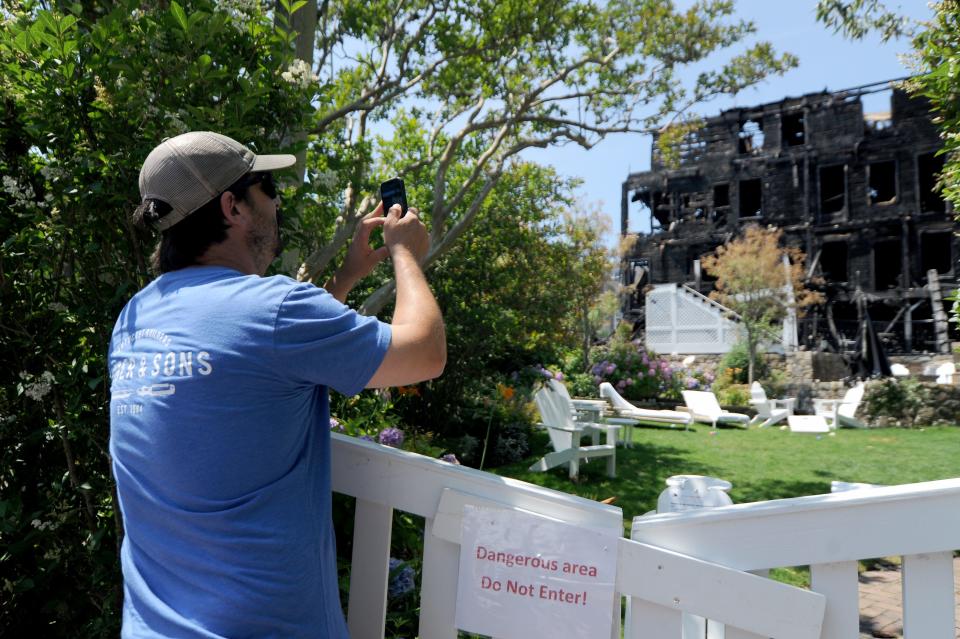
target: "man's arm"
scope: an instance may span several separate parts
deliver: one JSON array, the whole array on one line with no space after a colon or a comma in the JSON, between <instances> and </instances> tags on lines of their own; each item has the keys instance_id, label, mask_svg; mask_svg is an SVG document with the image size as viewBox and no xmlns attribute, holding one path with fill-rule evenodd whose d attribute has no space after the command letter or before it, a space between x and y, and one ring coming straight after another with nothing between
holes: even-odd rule
<instances>
[{"instance_id":1,"label":"man's arm","mask_svg":"<svg viewBox=\"0 0 960 639\"><path fill-rule=\"evenodd\" d=\"M403 218L397 204L389 211L384 224L384 239L394 266L397 291L391 343L382 363L368 383L368 389L411 384L437 377L441 374L446 363L446 341L442 315L420 266L420 261L429 250L429 235L413 208Z\"/></svg>"},{"instance_id":2,"label":"man's arm","mask_svg":"<svg viewBox=\"0 0 960 639\"><path fill-rule=\"evenodd\" d=\"M346 302L347 295L358 282L369 274L377 264L389 255L388 248L384 246L374 250L370 245L370 236L374 228L384 225L386 219L382 215L382 202L374 210L362 219L348 249L346 256L342 265L325 283L323 288L342 303Z\"/></svg>"}]
</instances>

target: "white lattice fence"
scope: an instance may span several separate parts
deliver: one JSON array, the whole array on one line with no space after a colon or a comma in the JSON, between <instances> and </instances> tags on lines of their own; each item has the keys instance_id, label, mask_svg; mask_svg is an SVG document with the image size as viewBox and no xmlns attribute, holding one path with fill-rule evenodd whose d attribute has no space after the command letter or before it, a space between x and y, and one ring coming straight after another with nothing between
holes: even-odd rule
<instances>
[{"instance_id":1,"label":"white lattice fence","mask_svg":"<svg viewBox=\"0 0 960 639\"><path fill-rule=\"evenodd\" d=\"M727 352L740 336L740 329L737 323L728 318L730 311L690 289L674 284L656 286L646 297L646 348L661 353L695 354Z\"/></svg>"}]
</instances>

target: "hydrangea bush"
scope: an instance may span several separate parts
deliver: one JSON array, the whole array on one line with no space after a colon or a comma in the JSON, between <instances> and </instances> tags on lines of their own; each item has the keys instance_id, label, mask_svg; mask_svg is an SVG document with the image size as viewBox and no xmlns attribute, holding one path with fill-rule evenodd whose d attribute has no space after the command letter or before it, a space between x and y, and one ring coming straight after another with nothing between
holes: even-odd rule
<instances>
[{"instance_id":1,"label":"hydrangea bush","mask_svg":"<svg viewBox=\"0 0 960 639\"><path fill-rule=\"evenodd\" d=\"M613 385L621 395L628 399L639 400L661 397L675 399L679 398L681 390L702 390L709 389L713 379L711 374L695 369L689 369L672 365L668 360L645 348L640 339L630 341L616 341L607 346L595 349L591 356L592 364L590 371L595 385L607 382Z\"/></svg>"}]
</instances>

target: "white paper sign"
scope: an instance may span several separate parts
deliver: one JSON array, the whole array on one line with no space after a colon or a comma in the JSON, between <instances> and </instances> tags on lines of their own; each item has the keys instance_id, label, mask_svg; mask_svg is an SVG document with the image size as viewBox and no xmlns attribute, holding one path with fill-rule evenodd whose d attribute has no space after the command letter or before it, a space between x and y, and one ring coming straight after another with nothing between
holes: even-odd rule
<instances>
[{"instance_id":1,"label":"white paper sign","mask_svg":"<svg viewBox=\"0 0 960 639\"><path fill-rule=\"evenodd\" d=\"M609 637L612 632L617 551L617 538L613 535L558 522L518 511L476 507L464 506L456 616L456 627L467 631L504 639L556 639L560 637Z\"/></svg>"}]
</instances>

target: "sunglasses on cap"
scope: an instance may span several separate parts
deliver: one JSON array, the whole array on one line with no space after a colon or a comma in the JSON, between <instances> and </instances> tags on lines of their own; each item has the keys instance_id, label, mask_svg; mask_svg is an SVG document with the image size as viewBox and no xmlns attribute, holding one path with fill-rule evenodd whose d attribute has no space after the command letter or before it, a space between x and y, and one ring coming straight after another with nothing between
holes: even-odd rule
<instances>
[{"instance_id":1,"label":"sunglasses on cap","mask_svg":"<svg viewBox=\"0 0 960 639\"><path fill-rule=\"evenodd\" d=\"M234 187L246 189L256 184L260 185L262 190L267 197L275 200L278 196L276 186L273 180L272 173L268 172L252 172L243 177L235 183Z\"/></svg>"}]
</instances>

